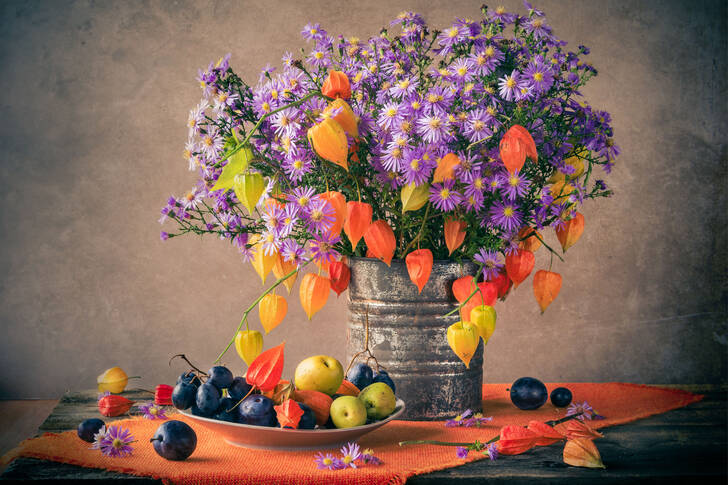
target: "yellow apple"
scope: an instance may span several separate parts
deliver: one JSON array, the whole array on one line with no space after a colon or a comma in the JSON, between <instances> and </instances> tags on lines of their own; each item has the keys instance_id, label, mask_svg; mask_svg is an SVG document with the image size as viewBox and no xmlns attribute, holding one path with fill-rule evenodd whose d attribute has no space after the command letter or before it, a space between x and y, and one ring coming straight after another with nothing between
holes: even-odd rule
<instances>
[{"instance_id":1,"label":"yellow apple","mask_svg":"<svg viewBox=\"0 0 728 485\"><path fill-rule=\"evenodd\" d=\"M334 424L338 428L349 428L364 425L367 419L367 411L363 402L356 397L352 396L342 396L334 400L330 408L330 416Z\"/></svg>"},{"instance_id":2,"label":"yellow apple","mask_svg":"<svg viewBox=\"0 0 728 485\"><path fill-rule=\"evenodd\" d=\"M396 398L391 388L386 383L380 382L376 382L363 389L357 398L362 401L365 406L367 416L372 419L377 420L386 418L395 410L396 404Z\"/></svg>"},{"instance_id":3,"label":"yellow apple","mask_svg":"<svg viewBox=\"0 0 728 485\"><path fill-rule=\"evenodd\" d=\"M296 388L302 390L313 390L322 392L331 395L335 394L343 382L344 376L344 371L340 362L332 357L324 355L317 355L305 359L299 363L295 371L294 379Z\"/></svg>"}]
</instances>

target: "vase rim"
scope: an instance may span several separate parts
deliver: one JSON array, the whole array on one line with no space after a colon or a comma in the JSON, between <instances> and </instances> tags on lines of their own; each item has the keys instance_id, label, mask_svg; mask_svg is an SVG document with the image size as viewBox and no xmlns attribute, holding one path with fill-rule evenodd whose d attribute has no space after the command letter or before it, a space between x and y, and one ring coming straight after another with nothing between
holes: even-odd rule
<instances>
[{"instance_id":1,"label":"vase rim","mask_svg":"<svg viewBox=\"0 0 728 485\"><path fill-rule=\"evenodd\" d=\"M433 260L433 264L459 264L476 264L471 261L465 261L459 262L455 260L451 259L446 259L442 260ZM371 261L382 262L378 258L362 257L356 256L345 256L348 260ZM406 260L399 258L393 258L391 263L398 262L404 263Z\"/></svg>"}]
</instances>

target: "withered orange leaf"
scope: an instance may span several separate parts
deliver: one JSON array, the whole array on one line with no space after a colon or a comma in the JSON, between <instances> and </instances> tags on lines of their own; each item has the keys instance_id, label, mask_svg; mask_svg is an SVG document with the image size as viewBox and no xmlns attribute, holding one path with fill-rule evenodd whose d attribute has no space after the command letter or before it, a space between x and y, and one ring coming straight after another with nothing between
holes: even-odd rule
<instances>
[{"instance_id":1,"label":"withered orange leaf","mask_svg":"<svg viewBox=\"0 0 728 485\"><path fill-rule=\"evenodd\" d=\"M281 428L290 428L297 429L301 418L303 416L304 412L298 404L298 403L289 398L281 404L274 407L279 424Z\"/></svg>"},{"instance_id":2,"label":"withered orange leaf","mask_svg":"<svg viewBox=\"0 0 728 485\"><path fill-rule=\"evenodd\" d=\"M264 392L272 391L278 383L282 375L284 360L284 350L285 342L264 352L263 352L255 358L248 368L246 375L246 381L249 385L254 386Z\"/></svg>"},{"instance_id":3,"label":"withered orange leaf","mask_svg":"<svg viewBox=\"0 0 728 485\"><path fill-rule=\"evenodd\" d=\"M592 440L584 438L575 438L567 441L563 453L563 459L566 464L579 467L596 468L606 468L603 463L599 452Z\"/></svg>"},{"instance_id":4,"label":"withered orange leaf","mask_svg":"<svg viewBox=\"0 0 728 485\"><path fill-rule=\"evenodd\" d=\"M547 446L564 439L564 435L553 427L539 421L533 420L528 423L528 429L539 435L539 437L535 444L537 446Z\"/></svg>"},{"instance_id":5,"label":"withered orange leaf","mask_svg":"<svg viewBox=\"0 0 728 485\"><path fill-rule=\"evenodd\" d=\"M433 264L433 257L432 252L428 249L419 249L409 253L406 257L406 265L411 281L417 286L420 294L429 279Z\"/></svg>"},{"instance_id":6,"label":"withered orange leaf","mask_svg":"<svg viewBox=\"0 0 728 485\"><path fill-rule=\"evenodd\" d=\"M541 309L542 314L553 301L557 296L560 290L562 283L562 278L560 274L544 270L538 270L534 276L533 283L534 294Z\"/></svg>"},{"instance_id":7,"label":"withered orange leaf","mask_svg":"<svg viewBox=\"0 0 728 485\"><path fill-rule=\"evenodd\" d=\"M520 426L509 425L503 427L500 432L500 438L498 442L498 450L500 454L507 455L513 455L520 454L534 447L539 437L539 435L524 427Z\"/></svg>"}]
</instances>

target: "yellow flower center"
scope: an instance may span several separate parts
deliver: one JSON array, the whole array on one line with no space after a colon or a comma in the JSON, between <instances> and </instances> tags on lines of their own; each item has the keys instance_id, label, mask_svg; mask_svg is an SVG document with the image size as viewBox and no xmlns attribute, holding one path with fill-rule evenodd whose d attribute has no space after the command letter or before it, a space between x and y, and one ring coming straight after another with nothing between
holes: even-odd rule
<instances>
[{"instance_id":1,"label":"yellow flower center","mask_svg":"<svg viewBox=\"0 0 728 485\"><path fill-rule=\"evenodd\" d=\"M334 461L330 458L324 458L322 461L323 464L327 466L331 465L333 462Z\"/></svg>"},{"instance_id":2,"label":"yellow flower center","mask_svg":"<svg viewBox=\"0 0 728 485\"><path fill-rule=\"evenodd\" d=\"M441 95L437 95L437 94L432 93L428 95L427 100L430 103L435 103L443 100L443 98Z\"/></svg>"},{"instance_id":3,"label":"yellow flower center","mask_svg":"<svg viewBox=\"0 0 728 485\"><path fill-rule=\"evenodd\" d=\"M541 72L537 72L533 75L533 79L537 82L542 82L544 78L543 74Z\"/></svg>"},{"instance_id":4,"label":"yellow flower center","mask_svg":"<svg viewBox=\"0 0 728 485\"><path fill-rule=\"evenodd\" d=\"M514 214L514 209L511 207L509 206L505 208L503 213L505 217L512 217Z\"/></svg>"},{"instance_id":5,"label":"yellow flower center","mask_svg":"<svg viewBox=\"0 0 728 485\"><path fill-rule=\"evenodd\" d=\"M321 60L324 56L325 55L321 52L319 52L317 51L314 55L314 56L317 60Z\"/></svg>"},{"instance_id":6,"label":"yellow flower center","mask_svg":"<svg viewBox=\"0 0 728 485\"><path fill-rule=\"evenodd\" d=\"M450 193L449 189L442 189L440 192L440 196L442 200L446 200L450 197Z\"/></svg>"},{"instance_id":7,"label":"yellow flower center","mask_svg":"<svg viewBox=\"0 0 728 485\"><path fill-rule=\"evenodd\" d=\"M418 159L413 159L410 164L410 167L414 170L418 170L420 162L420 160Z\"/></svg>"},{"instance_id":8,"label":"yellow flower center","mask_svg":"<svg viewBox=\"0 0 728 485\"><path fill-rule=\"evenodd\" d=\"M113 440L112 445L115 449L119 449L123 447L124 443L118 438L117 438Z\"/></svg>"},{"instance_id":9,"label":"yellow flower center","mask_svg":"<svg viewBox=\"0 0 728 485\"><path fill-rule=\"evenodd\" d=\"M457 69L457 74L462 77L464 77L467 73L467 68L466 66L462 66Z\"/></svg>"},{"instance_id":10,"label":"yellow flower center","mask_svg":"<svg viewBox=\"0 0 728 485\"><path fill-rule=\"evenodd\" d=\"M269 112L271 108L270 109L270 104L267 102L263 102L261 107L264 112Z\"/></svg>"},{"instance_id":11,"label":"yellow flower center","mask_svg":"<svg viewBox=\"0 0 728 485\"><path fill-rule=\"evenodd\" d=\"M532 21L532 24L535 29L541 28L543 24L543 21L540 19Z\"/></svg>"},{"instance_id":12,"label":"yellow flower center","mask_svg":"<svg viewBox=\"0 0 728 485\"><path fill-rule=\"evenodd\" d=\"M149 411L151 415L157 415L158 413L158 409L155 407L151 407Z\"/></svg>"},{"instance_id":13,"label":"yellow flower center","mask_svg":"<svg viewBox=\"0 0 728 485\"><path fill-rule=\"evenodd\" d=\"M312 221L318 222L322 220L324 215L322 211L318 209L312 211L310 216Z\"/></svg>"},{"instance_id":14,"label":"yellow flower center","mask_svg":"<svg viewBox=\"0 0 728 485\"><path fill-rule=\"evenodd\" d=\"M344 463L348 464L352 461L352 457L350 455L346 455L342 460Z\"/></svg>"},{"instance_id":15,"label":"yellow flower center","mask_svg":"<svg viewBox=\"0 0 728 485\"><path fill-rule=\"evenodd\" d=\"M516 85L516 84L515 80L511 77L509 77L506 82L506 86L511 89L515 87Z\"/></svg>"},{"instance_id":16,"label":"yellow flower center","mask_svg":"<svg viewBox=\"0 0 728 485\"><path fill-rule=\"evenodd\" d=\"M412 127L411 123L408 121L403 121L400 126L400 128L403 132L408 133L411 131ZM403 140L402 141L403 143L407 143Z\"/></svg>"},{"instance_id":17,"label":"yellow flower center","mask_svg":"<svg viewBox=\"0 0 728 485\"><path fill-rule=\"evenodd\" d=\"M394 180L397 176L397 172L390 171L387 175L390 180Z\"/></svg>"},{"instance_id":18,"label":"yellow flower center","mask_svg":"<svg viewBox=\"0 0 728 485\"><path fill-rule=\"evenodd\" d=\"M407 79L404 80L398 83L399 88L402 89L406 89L409 87L410 83L411 82Z\"/></svg>"},{"instance_id":19,"label":"yellow flower center","mask_svg":"<svg viewBox=\"0 0 728 485\"><path fill-rule=\"evenodd\" d=\"M397 147L393 149L391 154L392 158L399 159L401 159L402 155L402 150L398 147Z\"/></svg>"},{"instance_id":20,"label":"yellow flower center","mask_svg":"<svg viewBox=\"0 0 728 485\"><path fill-rule=\"evenodd\" d=\"M482 178L479 177L474 179L473 184L477 189L482 189L484 184Z\"/></svg>"},{"instance_id":21,"label":"yellow flower center","mask_svg":"<svg viewBox=\"0 0 728 485\"><path fill-rule=\"evenodd\" d=\"M301 160L295 160L292 165L294 169L300 170L303 166L303 161Z\"/></svg>"},{"instance_id":22,"label":"yellow flower center","mask_svg":"<svg viewBox=\"0 0 728 485\"><path fill-rule=\"evenodd\" d=\"M432 118L428 123L431 128L436 129L440 127L441 125L442 124L440 119L436 118Z\"/></svg>"},{"instance_id":23,"label":"yellow flower center","mask_svg":"<svg viewBox=\"0 0 728 485\"><path fill-rule=\"evenodd\" d=\"M392 107L390 108L388 108L385 112L385 116L390 117L388 118L393 118L396 116L397 112L396 108Z\"/></svg>"},{"instance_id":24,"label":"yellow flower center","mask_svg":"<svg viewBox=\"0 0 728 485\"><path fill-rule=\"evenodd\" d=\"M212 146L213 145L213 141L211 137L207 136L205 136L203 140L204 144L208 146Z\"/></svg>"},{"instance_id":25,"label":"yellow flower center","mask_svg":"<svg viewBox=\"0 0 728 485\"><path fill-rule=\"evenodd\" d=\"M481 131L483 130L485 126L484 122L480 120L476 120L473 124L473 127L474 131Z\"/></svg>"},{"instance_id":26,"label":"yellow flower center","mask_svg":"<svg viewBox=\"0 0 728 485\"><path fill-rule=\"evenodd\" d=\"M298 202L300 206L304 207L308 204L310 200L308 197L304 196L298 199Z\"/></svg>"},{"instance_id":27,"label":"yellow flower center","mask_svg":"<svg viewBox=\"0 0 728 485\"><path fill-rule=\"evenodd\" d=\"M493 46L487 46L484 52L485 57L489 58L494 56L495 54L495 50Z\"/></svg>"},{"instance_id":28,"label":"yellow flower center","mask_svg":"<svg viewBox=\"0 0 728 485\"><path fill-rule=\"evenodd\" d=\"M515 176L511 176L509 179L509 185L513 187L519 186L518 185L520 181L519 178Z\"/></svg>"},{"instance_id":29,"label":"yellow flower center","mask_svg":"<svg viewBox=\"0 0 728 485\"><path fill-rule=\"evenodd\" d=\"M458 29L455 27L451 27L448 31L447 33L448 37L453 38L457 36L458 34Z\"/></svg>"},{"instance_id":30,"label":"yellow flower center","mask_svg":"<svg viewBox=\"0 0 728 485\"><path fill-rule=\"evenodd\" d=\"M494 116L495 116L496 112L495 108L492 106L488 106L486 109L486 111L489 115Z\"/></svg>"},{"instance_id":31,"label":"yellow flower center","mask_svg":"<svg viewBox=\"0 0 728 485\"><path fill-rule=\"evenodd\" d=\"M313 27L310 31L311 35L316 35L318 32L318 30L314 28Z\"/></svg>"},{"instance_id":32,"label":"yellow flower center","mask_svg":"<svg viewBox=\"0 0 728 485\"><path fill-rule=\"evenodd\" d=\"M288 126L290 122L289 118L287 116L283 116L280 120L280 125L286 127L284 126Z\"/></svg>"}]
</instances>

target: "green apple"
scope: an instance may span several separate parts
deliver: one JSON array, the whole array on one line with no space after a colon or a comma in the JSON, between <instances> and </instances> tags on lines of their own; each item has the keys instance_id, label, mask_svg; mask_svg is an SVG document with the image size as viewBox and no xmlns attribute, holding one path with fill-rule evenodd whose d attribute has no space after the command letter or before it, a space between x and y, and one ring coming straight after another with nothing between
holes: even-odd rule
<instances>
[{"instance_id":1,"label":"green apple","mask_svg":"<svg viewBox=\"0 0 728 485\"><path fill-rule=\"evenodd\" d=\"M356 397L352 396L341 396L334 400L330 408L330 416L334 424L338 428L349 428L364 425L367 419L367 411L363 402Z\"/></svg>"},{"instance_id":2,"label":"green apple","mask_svg":"<svg viewBox=\"0 0 728 485\"><path fill-rule=\"evenodd\" d=\"M368 417L375 420L383 419L390 415L395 410L396 404L396 399L393 391L385 382L376 382L364 388L359 394L358 399L362 401L366 408L366 412Z\"/></svg>"},{"instance_id":3,"label":"green apple","mask_svg":"<svg viewBox=\"0 0 728 485\"><path fill-rule=\"evenodd\" d=\"M313 390L332 395L337 392L343 381L344 377L344 371L340 362L332 357L324 355L319 355L310 357L300 362L295 371L294 379L296 388L300 390Z\"/></svg>"}]
</instances>

